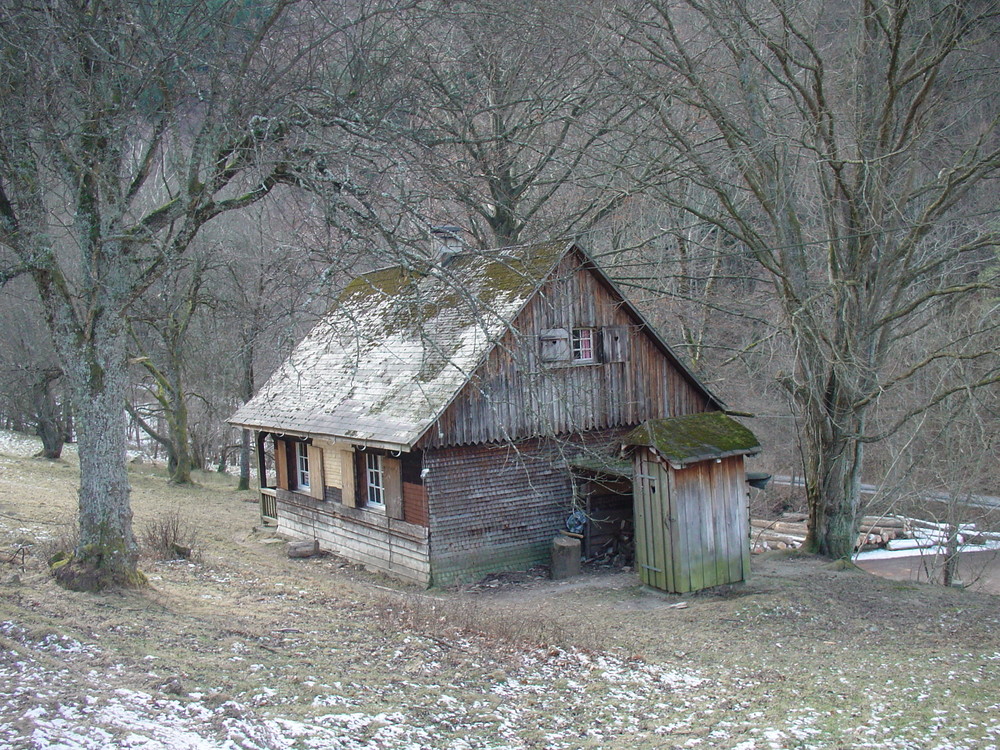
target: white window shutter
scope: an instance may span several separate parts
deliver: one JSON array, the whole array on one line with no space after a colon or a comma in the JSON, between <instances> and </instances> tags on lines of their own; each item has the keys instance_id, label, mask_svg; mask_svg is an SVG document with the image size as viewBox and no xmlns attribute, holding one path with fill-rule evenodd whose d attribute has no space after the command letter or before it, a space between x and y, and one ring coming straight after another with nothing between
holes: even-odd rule
<instances>
[{"instance_id":1,"label":"white window shutter","mask_svg":"<svg viewBox=\"0 0 1000 750\"><path fill-rule=\"evenodd\" d=\"M557 328L555 329L545 329L541 331L539 336L540 346L540 361L545 362L563 362L571 360L570 335L566 329Z\"/></svg>"}]
</instances>

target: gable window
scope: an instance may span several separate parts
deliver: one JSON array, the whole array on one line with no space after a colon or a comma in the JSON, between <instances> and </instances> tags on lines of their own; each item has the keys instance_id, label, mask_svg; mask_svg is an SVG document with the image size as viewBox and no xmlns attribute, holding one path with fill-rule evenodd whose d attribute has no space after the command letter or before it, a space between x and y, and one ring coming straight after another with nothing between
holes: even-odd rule
<instances>
[{"instance_id":1,"label":"gable window","mask_svg":"<svg viewBox=\"0 0 1000 750\"><path fill-rule=\"evenodd\" d=\"M572 361L579 363L587 363L595 361L595 342L594 329L586 328L574 328L572 331L571 346L572 350Z\"/></svg>"},{"instance_id":2,"label":"gable window","mask_svg":"<svg viewBox=\"0 0 1000 750\"><path fill-rule=\"evenodd\" d=\"M382 455L373 453L365 453L365 476L367 492L367 505L379 508L385 508L385 480Z\"/></svg>"},{"instance_id":3,"label":"gable window","mask_svg":"<svg viewBox=\"0 0 1000 750\"><path fill-rule=\"evenodd\" d=\"M310 490L310 472L308 447L306 443L302 442L295 442L295 471L296 487L301 490Z\"/></svg>"}]
</instances>

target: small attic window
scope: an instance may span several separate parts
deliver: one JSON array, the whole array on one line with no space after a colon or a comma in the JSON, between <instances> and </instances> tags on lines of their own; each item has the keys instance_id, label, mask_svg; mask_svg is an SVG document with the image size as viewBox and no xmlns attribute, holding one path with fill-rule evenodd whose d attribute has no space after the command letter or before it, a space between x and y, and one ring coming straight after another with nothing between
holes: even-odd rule
<instances>
[{"instance_id":1,"label":"small attic window","mask_svg":"<svg viewBox=\"0 0 1000 750\"><path fill-rule=\"evenodd\" d=\"M595 330L591 328L576 328L572 330L572 361L576 363L591 363L596 361L595 350Z\"/></svg>"}]
</instances>

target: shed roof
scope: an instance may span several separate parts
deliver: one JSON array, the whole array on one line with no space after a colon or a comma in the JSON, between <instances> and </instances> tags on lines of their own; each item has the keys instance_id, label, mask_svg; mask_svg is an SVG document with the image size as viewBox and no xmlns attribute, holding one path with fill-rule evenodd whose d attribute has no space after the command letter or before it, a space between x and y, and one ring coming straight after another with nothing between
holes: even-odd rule
<instances>
[{"instance_id":1,"label":"shed roof","mask_svg":"<svg viewBox=\"0 0 1000 750\"><path fill-rule=\"evenodd\" d=\"M441 265L426 264L422 269L396 266L367 273L349 283L330 312L313 329L259 391L229 419L232 424L286 434L327 436L355 442L409 450L440 416L511 325L512 321L549 277L561 259L575 247L590 269L614 289L612 282L573 242L563 240L487 251L466 250ZM717 405L722 402L691 374L650 327L647 332L690 380ZM645 324L639 312L622 296L623 306Z\"/></svg>"},{"instance_id":2,"label":"shed roof","mask_svg":"<svg viewBox=\"0 0 1000 750\"><path fill-rule=\"evenodd\" d=\"M700 461L759 452L761 444L749 429L722 412L707 412L668 418L649 420L623 438L625 446L647 446L672 465L683 466Z\"/></svg>"}]
</instances>

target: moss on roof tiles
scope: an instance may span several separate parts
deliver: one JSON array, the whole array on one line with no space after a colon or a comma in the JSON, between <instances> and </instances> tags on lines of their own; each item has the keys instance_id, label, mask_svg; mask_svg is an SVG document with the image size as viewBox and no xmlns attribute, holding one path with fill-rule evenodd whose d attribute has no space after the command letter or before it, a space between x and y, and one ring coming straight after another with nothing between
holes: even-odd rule
<instances>
[{"instance_id":1,"label":"moss on roof tiles","mask_svg":"<svg viewBox=\"0 0 1000 750\"><path fill-rule=\"evenodd\" d=\"M758 440L748 428L721 412L708 412L669 418L650 420L626 436L623 441L626 445L645 446L651 447L667 460L681 465L718 457L757 452L760 447Z\"/></svg>"},{"instance_id":2,"label":"moss on roof tiles","mask_svg":"<svg viewBox=\"0 0 1000 750\"><path fill-rule=\"evenodd\" d=\"M355 278L345 287L340 297L340 303L344 304L354 300L362 300L378 294L390 297L395 296L412 282L413 273L400 266L396 266L370 272Z\"/></svg>"},{"instance_id":3,"label":"moss on roof tiles","mask_svg":"<svg viewBox=\"0 0 1000 750\"><path fill-rule=\"evenodd\" d=\"M357 277L345 287L338 301L338 308L357 317L369 317L368 332L373 340L380 340L391 334L406 332L420 336L439 315L445 314L451 327L472 325L482 320L484 315L500 313L504 304L526 299L538 287L567 249L566 242L551 242L483 252L470 250L455 256L443 268L423 271L397 266L376 270Z\"/></svg>"}]
</instances>

